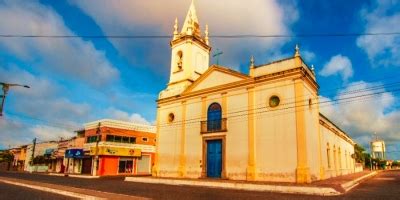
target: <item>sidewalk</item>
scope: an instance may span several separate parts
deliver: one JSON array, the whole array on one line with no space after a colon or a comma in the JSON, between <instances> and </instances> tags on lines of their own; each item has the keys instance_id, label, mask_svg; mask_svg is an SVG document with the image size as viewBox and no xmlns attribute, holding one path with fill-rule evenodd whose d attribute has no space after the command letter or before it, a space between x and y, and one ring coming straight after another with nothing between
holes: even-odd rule
<instances>
[{"instance_id":1,"label":"sidewalk","mask_svg":"<svg viewBox=\"0 0 400 200\"><path fill-rule=\"evenodd\" d=\"M67 177L80 178L92 179L96 178L100 178L100 176L93 176L89 174L72 174L56 173L44 173L51 176L63 176Z\"/></svg>"},{"instance_id":2,"label":"sidewalk","mask_svg":"<svg viewBox=\"0 0 400 200\"><path fill-rule=\"evenodd\" d=\"M377 172L364 171L357 173L314 182L310 184L283 183L279 182L268 182L246 181L220 180L221 179L180 179L166 178L144 177L126 177L125 181L144 183L176 185L181 185L205 187L209 187L227 189L245 190L252 191L272 192L302 194L310 195L331 196L342 195L356 186L361 182L377 174Z\"/></svg>"},{"instance_id":3,"label":"sidewalk","mask_svg":"<svg viewBox=\"0 0 400 200\"><path fill-rule=\"evenodd\" d=\"M1 177L0 182L4 183L18 186L25 187L41 191L54 193L65 196L81 199L110 199L121 200L125 199L140 200L147 200L148 198L120 194L105 192L98 191L94 190L78 188L68 186L51 184L47 183L17 179L11 178Z\"/></svg>"}]
</instances>

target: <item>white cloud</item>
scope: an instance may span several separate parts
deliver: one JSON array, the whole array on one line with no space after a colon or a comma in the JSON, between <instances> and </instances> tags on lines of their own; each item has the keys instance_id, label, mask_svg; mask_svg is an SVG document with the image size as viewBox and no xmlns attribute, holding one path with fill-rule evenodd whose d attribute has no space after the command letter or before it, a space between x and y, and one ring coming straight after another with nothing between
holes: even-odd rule
<instances>
[{"instance_id":1,"label":"white cloud","mask_svg":"<svg viewBox=\"0 0 400 200\"><path fill-rule=\"evenodd\" d=\"M34 134L35 137L40 138L41 141L58 140L61 138L70 138L74 136L74 132L60 128L53 127L41 125L37 125L33 127L29 130Z\"/></svg>"},{"instance_id":2,"label":"white cloud","mask_svg":"<svg viewBox=\"0 0 400 200\"><path fill-rule=\"evenodd\" d=\"M400 35L387 35L385 36L362 36L357 39L357 45L361 48L366 52L371 63L373 67L384 66L400 66L400 52L399 48L400 44ZM400 3L398 0L394 0L392 1L377 1L373 4L374 8L370 10L364 9L361 11L360 18L365 21L365 32L370 33L383 33L400 32L399 20L400 22L400 12L397 5Z\"/></svg>"},{"instance_id":3,"label":"white cloud","mask_svg":"<svg viewBox=\"0 0 400 200\"><path fill-rule=\"evenodd\" d=\"M107 59L102 51L97 50L91 42L85 41L80 38L66 39L32 38L1 38L0 46L12 55L17 57L22 60L31 64L33 68L39 68L52 73L53 76L57 75L63 78L67 76L72 79L85 82L97 87L102 86L119 78L119 72ZM64 23L62 18L53 10L34 1L6 1L0 4L0 31L2 34L19 35L75 35Z\"/></svg>"},{"instance_id":4,"label":"white cloud","mask_svg":"<svg viewBox=\"0 0 400 200\"><path fill-rule=\"evenodd\" d=\"M320 97L320 112L327 116L339 126L345 130L358 142L367 147L369 142L372 138L372 134L376 132L378 136L388 142L400 142L400 124L398 123L400 119L400 110L396 109L396 97L390 92L385 91L383 85L379 83L369 83L361 81L349 84L345 89L339 91L336 97L334 97L335 101L327 97ZM400 156L400 154L390 154L391 157ZM372 95L376 93L380 93L373 96ZM365 97L356 97L363 95ZM342 99L338 101L336 101L337 99ZM376 88L373 90L370 88Z\"/></svg>"},{"instance_id":5,"label":"white cloud","mask_svg":"<svg viewBox=\"0 0 400 200\"><path fill-rule=\"evenodd\" d=\"M311 62L315 60L316 56L316 54L310 51L306 50L301 50L301 55L305 60L307 62Z\"/></svg>"},{"instance_id":6,"label":"white cloud","mask_svg":"<svg viewBox=\"0 0 400 200\"><path fill-rule=\"evenodd\" d=\"M189 7L190 1L171 0L167 3L163 0L141 1L109 1L105 0L93 1L87 1L71 0L72 4L76 5L95 20L105 34L112 35L120 34L125 35L168 35L172 35L174 19L178 16L180 28ZM298 19L298 15L295 3L291 0L291 4L283 5L274 0L256 0L248 1L245 5L239 1L219 0L221 1L204 0L196 2L197 12L203 32L205 24L209 24L210 35L260 34L288 34L290 30L289 26ZM119 52L135 64L145 67L162 74L168 75L170 57L169 40L130 40L110 39ZM241 62L247 62L252 54L257 57L260 63L267 59L268 52L279 52L280 48L288 39L271 38L259 40L247 39L240 40L222 39L211 39L211 46L215 49L221 49L224 53L220 60L222 64L237 68ZM135 51L140 48L141 54Z\"/></svg>"},{"instance_id":7,"label":"white cloud","mask_svg":"<svg viewBox=\"0 0 400 200\"><path fill-rule=\"evenodd\" d=\"M151 123L139 114L138 113L134 113L130 114L126 112L113 108L109 108L107 111L109 117L113 119L124 121L137 123L140 124L150 125Z\"/></svg>"},{"instance_id":8,"label":"white cloud","mask_svg":"<svg viewBox=\"0 0 400 200\"><path fill-rule=\"evenodd\" d=\"M27 130L27 126L24 124L18 121L9 119L5 116L6 117L0 117L0 145L0 149L5 148L13 147L15 146L24 144L29 142L33 139Z\"/></svg>"},{"instance_id":9,"label":"white cloud","mask_svg":"<svg viewBox=\"0 0 400 200\"><path fill-rule=\"evenodd\" d=\"M7 97L4 107L4 117L0 118L0 146L8 148L8 145L13 146L30 143L35 136L42 141L58 139L60 137L68 137L73 136L73 131L81 127L80 121L85 120L90 114L91 107L87 104L75 103L66 98L60 96L65 89L48 79L34 75L14 65L7 68L0 68L0 80L7 82L25 84L30 85L30 89L19 87L15 87L11 88Z\"/></svg>"},{"instance_id":10,"label":"white cloud","mask_svg":"<svg viewBox=\"0 0 400 200\"><path fill-rule=\"evenodd\" d=\"M85 119L90 111L91 107L87 104L77 103L71 102L69 99L62 97L62 91L66 89L59 86L54 82L42 77L36 76L25 70L23 70L16 66L12 66L8 68L0 68L0 80L7 82L25 84L30 86L32 88L13 87L15 88L10 89L5 106L5 114L23 113L29 117L38 118L42 120L47 120L54 122L65 124L68 126L79 127L75 122L81 119Z\"/></svg>"},{"instance_id":11,"label":"white cloud","mask_svg":"<svg viewBox=\"0 0 400 200\"><path fill-rule=\"evenodd\" d=\"M349 78L353 76L353 71L352 64L349 58L345 56L343 56L339 54L340 55L333 56L330 60L330 61L325 64L323 68L319 73L322 76L329 76L338 74L341 76L342 80L347 81Z\"/></svg>"}]
</instances>

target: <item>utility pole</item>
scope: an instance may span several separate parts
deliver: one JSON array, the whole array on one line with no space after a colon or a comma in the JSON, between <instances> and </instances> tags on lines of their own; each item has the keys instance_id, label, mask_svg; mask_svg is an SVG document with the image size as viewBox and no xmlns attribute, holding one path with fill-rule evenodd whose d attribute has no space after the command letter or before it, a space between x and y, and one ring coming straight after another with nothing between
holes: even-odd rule
<instances>
[{"instance_id":1,"label":"utility pole","mask_svg":"<svg viewBox=\"0 0 400 200\"><path fill-rule=\"evenodd\" d=\"M99 122L98 125L96 132L96 142L95 153L95 157L93 169L93 176L97 176L98 164L99 160L98 151L98 146L100 141L101 135L101 122Z\"/></svg>"},{"instance_id":2,"label":"utility pole","mask_svg":"<svg viewBox=\"0 0 400 200\"><path fill-rule=\"evenodd\" d=\"M31 166L33 166L34 155L36 144L37 138L34 138L33 140L33 144L31 158Z\"/></svg>"},{"instance_id":3,"label":"utility pole","mask_svg":"<svg viewBox=\"0 0 400 200\"><path fill-rule=\"evenodd\" d=\"M5 99L10 88L11 87L19 86L22 87L27 88L31 88L27 85L14 84L8 83L0 82L0 85L2 85L3 95L0 95L0 96L2 99L0 107L0 117L3 116L3 112Z\"/></svg>"}]
</instances>

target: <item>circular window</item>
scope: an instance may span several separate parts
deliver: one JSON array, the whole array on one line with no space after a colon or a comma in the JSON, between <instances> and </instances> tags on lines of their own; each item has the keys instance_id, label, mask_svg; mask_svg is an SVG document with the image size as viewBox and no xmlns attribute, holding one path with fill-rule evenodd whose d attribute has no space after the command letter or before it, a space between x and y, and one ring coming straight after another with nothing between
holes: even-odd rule
<instances>
[{"instance_id":1,"label":"circular window","mask_svg":"<svg viewBox=\"0 0 400 200\"><path fill-rule=\"evenodd\" d=\"M269 106L273 108L278 106L280 104L280 100L278 96L272 96L271 98L270 96L269 102Z\"/></svg>"},{"instance_id":2,"label":"circular window","mask_svg":"<svg viewBox=\"0 0 400 200\"><path fill-rule=\"evenodd\" d=\"M175 117L173 113L170 113L168 116L168 122L172 123L174 121Z\"/></svg>"}]
</instances>

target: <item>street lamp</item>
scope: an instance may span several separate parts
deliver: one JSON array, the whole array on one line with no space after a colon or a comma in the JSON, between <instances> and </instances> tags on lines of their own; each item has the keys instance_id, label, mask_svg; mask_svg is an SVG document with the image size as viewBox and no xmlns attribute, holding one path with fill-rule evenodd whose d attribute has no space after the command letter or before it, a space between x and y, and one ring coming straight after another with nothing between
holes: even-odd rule
<instances>
[{"instance_id":1,"label":"street lamp","mask_svg":"<svg viewBox=\"0 0 400 200\"><path fill-rule=\"evenodd\" d=\"M2 101L0 109L0 116L3 116L3 110L5 99L10 88L11 87L18 87L31 88L27 85L24 85L8 83L0 82L0 85L2 85L3 95L0 96L1 98L2 96Z\"/></svg>"}]
</instances>

